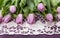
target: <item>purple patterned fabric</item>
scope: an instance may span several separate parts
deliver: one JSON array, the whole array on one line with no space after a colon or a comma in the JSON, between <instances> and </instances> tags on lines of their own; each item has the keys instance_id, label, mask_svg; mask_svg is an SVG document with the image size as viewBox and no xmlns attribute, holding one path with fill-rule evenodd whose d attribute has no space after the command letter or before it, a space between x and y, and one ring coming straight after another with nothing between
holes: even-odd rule
<instances>
[{"instance_id":1,"label":"purple patterned fabric","mask_svg":"<svg viewBox=\"0 0 60 38\"><path fill-rule=\"evenodd\" d=\"M60 38L60 35L26 35L28 36L24 35L26 36L20 35L1 35L0 38Z\"/></svg>"}]
</instances>

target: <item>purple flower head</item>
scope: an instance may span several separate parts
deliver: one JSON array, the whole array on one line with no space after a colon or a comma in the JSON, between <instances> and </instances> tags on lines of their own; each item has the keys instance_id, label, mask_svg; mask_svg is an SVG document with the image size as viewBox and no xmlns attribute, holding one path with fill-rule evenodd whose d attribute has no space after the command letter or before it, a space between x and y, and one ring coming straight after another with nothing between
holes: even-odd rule
<instances>
[{"instance_id":1,"label":"purple flower head","mask_svg":"<svg viewBox=\"0 0 60 38\"><path fill-rule=\"evenodd\" d=\"M42 2L41 4L40 2L40 5L39 3L37 7L39 11L44 12L45 11L45 7Z\"/></svg>"},{"instance_id":2,"label":"purple flower head","mask_svg":"<svg viewBox=\"0 0 60 38\"><path fill-rule=\"evenodd\" d=\"M60 7L58 7L57 10L58 13L60 13Z\"/></svg>"},{"instance_id":3,"label":"purple flower head","mask_svg":"<svg viewBox=\"0 0 60 38\"><path fill-rule=\"evenodd\" d=\"M35 19L34 14L29 14L27 18L27 22L30 24L31 24L35 23Z\"/></svg>"},{"instance_id":4,"label":"purple flower head","mask_svg":"<svg viewBox=\"0 0 60 38\"><path fill-rule=\"evenodd\" d=\"M3 17L3 21L4 23L8 23L11 19L12 18L10 14L7 15Z\"/></svg>"},{"instance_id":5,"label":"purple flower head","mask_svg":"<svg viewBox=\"0 0 60 38\"><path fill-rule=\"evenodd\" d=\"M9 9L11 13L15 13L16 11L16 7L14 6L10 6L10 9Z\"/></svg>"},{"instance_id":6,"label":"purple flower head","mask_svg":"<svg viewBox=\"0 0 60 38\"><path fill-rule=\"evenodd\" d=\"M53 19L53 15L52 14L48 14L47 13L46 18L48 21L52 21Z\"/></svg>"},{"instance_id":7,"label":"purple flower head","mask_svg":"<svg viewBox=\"0 0 60 38\"><path fill-rule=\"evenodd\" d=\"M19 14L16 19L16 23L21 24L23 23L23 15L21 14Z\"/></svg>"}]
</instances>

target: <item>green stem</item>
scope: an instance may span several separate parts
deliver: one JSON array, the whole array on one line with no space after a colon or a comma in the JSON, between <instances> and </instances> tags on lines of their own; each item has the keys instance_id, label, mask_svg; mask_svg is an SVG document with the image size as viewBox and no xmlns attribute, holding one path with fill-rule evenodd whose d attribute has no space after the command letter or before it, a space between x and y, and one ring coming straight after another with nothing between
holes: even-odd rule
<instances>
[{"instance_id":1,"label":"green stem","mask_svg":"<svg viewBox=\"0 0 60 38\"><path fill-rule=\"evenodd\" d=\"M43 11L43 15L46 16L46 13L44 12Z\"/></svg>"},{"instance_id":2,"label":"green stem","mask_svg":"<svg viewBox=\"0 0 60 38\"><path fill-rule=\"evenodd\" d=\"M21 6L20 13L22 13L23 9Z\"/></svg>"},{"instance_id":3,"label":"green stem","mask_svg":"<svg viewBox=\"0 0 60 38\"><path fill-rule=\"evenodd\" d=\"M18 5L18 1L20 0L15 0L15 5L17 8Z\"/></svg>"},{"instance_id":4,"label":"green stem","mask_svg":"<svg viewBox=\"0 0 60 38\"><path fill-rule=\"evenodd\" d=\"M30 13L33 13L31 10Z\"/></svg>"},{"instance_id":5,"label":"green stem","mask_svg":"<svg viewBox=\"0 0 60 38\"><path fill-rule=\"evenodd\" d=\"M50 5L51 0L46 0L47 10L48 8L48 13L52 13L51 8L51 3Z\"/></svg>"}]
</instances>

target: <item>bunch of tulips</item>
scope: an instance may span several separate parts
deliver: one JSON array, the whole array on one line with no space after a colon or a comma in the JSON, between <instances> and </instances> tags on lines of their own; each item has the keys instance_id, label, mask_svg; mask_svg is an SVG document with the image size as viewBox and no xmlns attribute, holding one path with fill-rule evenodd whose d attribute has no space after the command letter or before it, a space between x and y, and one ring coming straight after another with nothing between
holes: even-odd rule
<instances>
[{"instance_id":1,"label":"bunch of tulips","mask_svg":"<svg viewBox=\"0 0 60 38\"><path fill-rule=\"evenodd\" d=\"M23 24L25 18L27 22L27 23L32 24L34 24L36 22L36 18L37 19L35 14L38 13L39 15L43 15L41 16L45 18L43 19L47 19L45 20L50 22L55 21L59 19L60 21L60 1L58 0L56 3L56 0L0 0L0 8L2 11L0 15L0 23L5 22L3 23L8 23L9 22L13 19L15 19L15 22L18 24ZM41 19L40 17L39 19ZM55 4L54 5L54 3L55 3Z\"/></svg>"}]
</instances>

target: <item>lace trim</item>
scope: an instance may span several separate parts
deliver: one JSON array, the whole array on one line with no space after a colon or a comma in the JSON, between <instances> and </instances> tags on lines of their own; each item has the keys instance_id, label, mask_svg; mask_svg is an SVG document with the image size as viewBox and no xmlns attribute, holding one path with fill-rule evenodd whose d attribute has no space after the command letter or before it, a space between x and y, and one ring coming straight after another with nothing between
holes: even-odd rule
<instances>
[{"instance_id":1,"label":"lace trim","mask_svg":"<svg viewBox=\"0 0 60 38\"><path fill-rule=\"evenodd\" d=\"M10 35L15 34L28 35L32 35L45 34L49 35L56 34L60 34L60 24L59 26L60 22L54 22L50 23L48 22L44 23L44 24L39 21L38 21L34 24L29 25L26 21L24 24L20 25L22 24L18 24L18 26L16 23L12 21L13 22L5 23L1 23L0 26L0 35L7 34L12 34Z\"/></svg>"}]
</instances>

